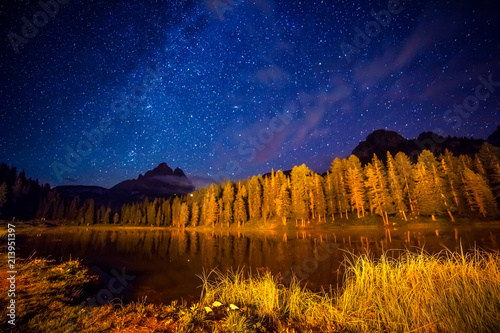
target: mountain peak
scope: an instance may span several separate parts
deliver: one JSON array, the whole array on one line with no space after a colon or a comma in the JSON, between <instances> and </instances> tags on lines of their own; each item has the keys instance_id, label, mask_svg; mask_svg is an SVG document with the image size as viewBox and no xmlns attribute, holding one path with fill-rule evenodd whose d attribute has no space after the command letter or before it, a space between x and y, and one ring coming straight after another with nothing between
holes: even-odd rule
<instances>
[{"instance_id":1,"label":"mountain peak","mask_svg":"<svg viewBox=\"0 0 500 333\"><path fill-rule=\"evenodd\" d=\"M174 170L167 165L167 163L163 162L153 169L148 171L144 175L140 175L137 179L126 180L114 186L112 189L124 191L130 193L142 194L150 197L180 194L185 194L194 190L193 184L179 167Z\"/></svg>"},{"instance_id":2,"label":"mountain peak","mask_svg":"<svg viewBox=\"0 0 500 333\"><path fill-rule=\"evenodd\" d=\"M433 132L423 132L415 139L406 139L396 132L381 129L373 132L367 136L365 141L361 141L358 145L351 153L357 156L363 164L369 163L375 154L377 157L385 162L388 150L393 156L399 152L403 152L411 158L416 156L415 153L419 153L424 149L430 149L436 156L443 152L447 149L454 154L474 156L479 150L484 141L480 139L448 137L443 137ZM491 144L495 144L495 142L500 143L500 128L488 138Z\"/></svg>"},{"instance_id":3,"label":"mountain peak","mask_svg":"<svg viewBox=\"0 0 500 333\"><path fill-rule=\"evenodd\" d=\"M148 178L158 176L164 176L173 175L174 173L172 169L166 164L168 163L162 162L164 163L160 163L157 167L152 170L147 171L144 176L144 177Z\"/></svg>"},{"instance_id":4,"label":"mountain peak","mask_svg":"<svg viewBox=\"0 0 500 333\"><path fill-rule=\"evenodd\" d=\"M183 171L179 168L178 167L174 170L173 175L181 177L186 177L186 176Z\"/></svg>"}]
</instances>

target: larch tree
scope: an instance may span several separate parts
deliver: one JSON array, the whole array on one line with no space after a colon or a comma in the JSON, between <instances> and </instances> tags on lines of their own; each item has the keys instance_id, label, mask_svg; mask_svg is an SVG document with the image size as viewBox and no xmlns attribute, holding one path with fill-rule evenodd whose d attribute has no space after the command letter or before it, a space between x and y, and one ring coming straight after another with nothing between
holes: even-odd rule
<instances>
[{"instance_id":1,"label":"larch tree","mask_svg":"<svg viewBox=\"0 0 500 333\"><path fill-rule=\"evenodd\" d=\"M345 217L348 218L348 210L350 209L349 200L347 189L347 186L345 174L345 161L335 157L330 170L332 175L335 197L337 201L337 205L341 219L344 211L345 213Z\"/></svg>"},{"instance_id":2,"label":"larch tree","mask_svg":"<svg viewBox=\"0 0 500 333\"><path fill-rule=\"evenodd\" d=\"M474 171L479 174L485 179L488 179L487 174L485 166L483 162L479 157L477 154L473 159Z\"/></svg>"},{"instance_id":3,"label":"larch tree","mask_svg":"<svg viewBox=\"0 0 500 333\"><path fill-rule=\"evenodd\" d=\"M276 207L277 215L281 218L283 225L286 225L287 219L288 218L290 217L291 213L291 202L290 191L287 183L284 183L281 188L277 197L276 202Z\"/></svg>"},{"instance_id":4,"label":"larch tree","mask_svg":"<svg viewBox=\"0 0 500 333\"><path fill-rule=\"evenodd\" d=\"M3 182L0 186L0 209L1 209L3 205L7 202L7 186L6 182Z\"/></svg>"},{"instance_id":5,"label":"larch tree","mask_svg":"<svg viewBox=\"0 0 500 333\"><path fill-rule=\"evenodd\" d=\"M404 184L403 190L404 194L408 199L408 204L413 215L414 214L419 214L416 211L416 201L415 186L413 174L414 166L407 155L402 152L398 152L395 156L395 160L397 171L402 180Z\"/></svg>"},{"instance_id":6,"label":"larch tree","mask_svg":"<svg viewBox=\"0 0 500 333\"><path fill-rule=\"evenodd\" d=\"M454 218L451 212L452 206L452 202L450 193L447 188L442 173L439 168L439 165L434 156L429 150L424 150L419 156L415 171L416 191L419 210L420 214L429 215L435 220L435 215L439 215L447 211L450 217L454 222Z\"/></svg>"},{"instance_id":7,"label":"larch tree","mask_svg":"<svg viewBox=\"0 0 500 333\"><path fill-rule=\"evenodd\" d=\"M205 219L206 219L205 223L210 226L214 227L216 222L217 221L219 212L218 201L216 198L214 191L209 190L206 194L208 198L206 202L206 215Z\"/></svg>"},{"instance_id":8,"label":"larch tree","mask_svg":"<svg viewBox=\"0 0 500 333\"><path fill-rule=\"evenodd\" d=\"M500 204L500 148L494 146L488 143L484 143L481 147L480 151L477 155L478 159L482 162L485 170L486 178L498 205Z\"/></svg>"},{"instance_id":9,"label":"larch tree","mask_svg":"<svg viewBox=\"0 0 500 333\"><path fill-rule=\"evenodd\" d=\"M223 216L224 212L223 207L223 199L221 198L219 198L217 202L218 204L218 211L217 218L216 222L223 226Z\"/></svg>"},{"instance_id":10,"label":"larch tree","mask_svg":"<svg viewBox=\"0 0 500 333\"><path fill-rule=\"evenodd\" d=\"M115 212L113 216L113 224L118 224L120 220L120 216L118 212Z\"/></svg>"},{"instance_id":11,"label":"larch tree","mask_svg":"<svg viewBox=\"0 0 500 333\"><path fill-rule=\"evenodd\" d=\"M79 196L75 196L71 201L67 211L67 219L71 221L73 221L77 219L79 204L80 206L80 198Z\"/></svg>"},{"instance_id":12,"label":"larch tree","mask_svg":"<svg viewBox=\"0 0 500 333\"><path fill-rule=\"evenodd\" d=\"M194 227L198 225L199 221L199 216L200 210L198 202L195 201L192 206L192 211L190 225Z\"/></svg>"},{"instance_id":13,"label":"larch tree","mask_svg":"<svg viewBox=\"0 0 500 333\"><path fill-rule=\"evenodd\" d=\"M189 208L186 202L183 202L180 207L179 222L179 226L183 228L186 226L189 220Z\"/></svg>"},{"instance_id":14,"label":"larch tree","mask_svg":"<svg viewBox=\"0 0 500 333\"><path fill-rule=\"evenodd\" d=\"M162 203L162 210L163 220L164 218L162 225L165 226L171 226L172 222L171 211L171 204L170 199L166 200Z\"/></svg>"},{"instance_id":15,"label":"larch tree","mask_svg":"<svg viewBox=\"0 0 500 333\"><path fill-rule=\"evenodd\" d=\"M457 209L459 214L463 214L465 207L465 203L462 194L463 190L463 186L462 177L460 177L460 164L458 158L454 156L451 152L446 149L444 154L440 155L440 168L442 171L446 182L450 191L454 205Z\"/></svg>"},{"instance_id":16,"label":"larch tree","mask_svg":"<svg viewBox=\"0 0 500 333\"><path fill-rule=\"evenodd\" d=\"M151 225L151 226L156 224L156 208L157 200L154 200L154 201L147 204L147 225Z\"/></svg>"},{"instance_id":17,"label":"larch tree","mask_svg":"<svg viewBox=\"0 0 500 333\"><path fill-rule=\"evenodd\" d=\"M312 208L314 212L313 214L320 224L324 218L326 223L326 205L325 196L324 192L323 185L324 180L322 176L317 174L313 174L314 184L311 191L310 197L312 197L311 203L314 200L314 204Z\"/></svg>"},{"instance_id":18,"label":"larch tree","mask_svg":"<svg viewBox=\"0 0 500 333\"><path fill-rule=\"evenodd\" d=\"M269 198L269 217L272 218L276 216L276 205L275 200L277 197L280 191L281 184L279 184L277 178L276 179L276 174L272 168L271 175L269 178L269 193L270 191Z\"/></svg>"},{"instance_id":19,"label":"larch tree","mask_svg":"<svg viewBox=\"0 0 500 333\"><path fill-rule=\"evenodd\" d=\"M223 192L222 196L223 202L223 223L226 223L229 228L229 225L233 223L233 205L235 197L234 194L234 188L233 183L228 181L223 186Z\"/></svg>"},{"instance_id":20,"label":"larch tree","mask_svg":"<svg viewBox=\"0 0 500 333\"><path fill-rule=\"evenodd\" d=\"M360 161L358 157L352 154L347 161L347 165L346 178L349 191L349 198L352 210L356 209L357 217L360 218L365 216L365 209L366 201L365 196L364 177Z\"/></svg>"},{"instance_id":21,"label":"larch tree","mask_svg":"<svg viewBox=\"0 0 500 333\"><path fill-rule=\"evenodd\" d=\"M246 187L240 183L239 183L234 205L234 219L238 226L238 228L245 224L247 221L248 217L247 215L245 199L246 199L247 195Z\"/></svg>"},{"instance_id":22,"label":"larch tree","mask_svg":"<svg viewBox=\"0 0 500 333\"><path fill-rule=\"evenodd\" d=\"M164 218L162 214L162 207L163 202L160 201L157 208L156 212L156 216L155 225L158 227L162 226L162 221L163 223Z\"/></svg>"},{"instance_id":23,"label":"larch tree","mask_svg":"<svg viewBox=\"0 0 500 333\"><path fill-rule=\"evenodd\" d=\"M381 216L385 225L389 225L388 214L395 212L394 211L394 204L389 189L385 167L375 154L371 162L366 166L365 171L367 178L366 182L368 190L368 195L371 196L371 203L373 206L376 213Z\"/></svg>"},{"instance_id":24,"label":"larch tree","mask_svg":"<svg viewBox=\"0 0 500 333\"><path fill-rule=\"evenodd\" d=\"M106 224L110 224L111 218L111 209L109 206L105 208L104 215L102 217L102 223Z\"/></svg>"},{"instance_id":25,"label":"larch tree","mask_svg":"<svg viewBox=\"0 0 500 333\"><path fill-rule=\"evenodd\" d=\"M467 168L466 168L463 174L464 179L464 183L465 195L469 206L471 210L476 212L480 214L484 217L497 214L496 204L491 190L483 176L480 175Z\"/></svg>"},{"instance_id":26,"label":"larch tree","mask_svg":"<svg viewBox=\"0 0 500 333\"><path fill-rule=\"evenodd\" d=\"M292 210L296 219L301 219L303 227L305 224L305 220L309 218L309 198L308 191L311 186L311 172L304 163L300 166L296 166L292 169L291 176L291 190Z\"/></svg>"},{"instance_id":27,"label":"larch tree","mask_svg":"<svg viewBox=\"0 0 500 333\"><path fill-rule=\"evenodd\" d=\"M337 207L337 203L336 194L334 188L334 179L333 174L329 171L328 171L326 176L325 177L324 188L326 205L327 211L327 215L332 218L331 219L332 223L335 219L335 212L336 214L338 210Z\"/></svg>"},{"instance_id":28,"label":"larch tree","mask_svg":"<svg viewBox=\"0 0 500 333\"><path fill-rule=\"evenodd\" d=\"M262 189L263 189L262 206L262 216L264 219L264 223L266 223L268 219L272 218L275 210L274 206L275 202L275 197L273 192L272 181L273 175L271 176L263 178Z\"/></svg>"},{"instance_id":29,"label":"larch tree","mask_svg":"<svg viewBox=\"0 0 500 333\"><path fill-rule=\"evenodd\" d=\"M85 206L86 206L84 218L84 223L88 225L91 225L95 223L95 203L93 199L88 199Z\"/></svg>"},{"instance_id":30,"label":"larch tree","mask_svg":"<svg viewBox=\"0 0 500 333\"><path fill-rule=\"evenodd\" d=\"M262 176L253 176L248 183L248 200L249 218L255 220L259 219L261 217L262 203L262 188L261 184Z\"/></svg>"},{"instance_id":31,"label":"larch tree","mask_svg":"<svg viewBox=\"0 0 500 333\"><path fill-rule=\"evenodd\" d=\"M180 226L180 214L181 202L179 197L175 197L172 203L172 223L174 227L179 228Z\"/></svg>"},{"instance_id":32,"label":"larch tree","mask_svg":"<svg viewBox=\"0 0 500 333\"><path fill-rule=\"evenodd\" d=\"M465 170L465 168L467 168L471 170L473 170L474 166L473 167L473 162L470 156L466 155L460 155L458 158L461 169L461 170Z\"/></svg>"},{"instance_id":33,"label":"larch tree","mask_svg":"<svg viewBox=\"0 0 500 333\"><path fill-rule=\"evenodd\" d=\"M65 207L64 200L60 200L56 206L56 209L54 210L53 219L56 220L63 220L65 217Z\"/></svg>"},{"instance_id":34,"label":"larch tree","mask_svg":"<svg viewBox=\"0 0 500 333\"><path fill-rule=\"evenodd\" d=\"M120 223L123 225L130 223L130 207L128 204L121 206L120 215Z\"/></svg>"},{"instance_id":35,"label":"larch tree","mask_svg":"<svg viewBox=\"0 0 500 333\"><path fill-rule=\"evenodd\" d=\"M407 197L404 190L405 186L405 181L403 177L399 174L396 162L390 152L388 150L387 155L387 169L388 181L391 192L394 202L395 208L400 217L407 221L407 217L406 213L408 209L406 202L407 201Z\"/></svg>"}]
</instances>

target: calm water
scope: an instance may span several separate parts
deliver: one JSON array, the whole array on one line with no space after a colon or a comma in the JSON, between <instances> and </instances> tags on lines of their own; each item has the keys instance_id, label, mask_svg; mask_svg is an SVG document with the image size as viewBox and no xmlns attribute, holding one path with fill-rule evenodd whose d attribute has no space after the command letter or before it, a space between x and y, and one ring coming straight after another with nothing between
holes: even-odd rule
<instances>
[{"instance_id":1,"label":"calm water","mask_svg":"<svg viewBox=\"0 0 500 333\"><path fill-rule=\"evenodd\" d=\"M309 288L316 290L323 286L337 286L342 283L343 261L347 251L366 254L367 248L373 256L379 256L383 250L422 247L429 252L434 253L446 248L451 250L468 249L476 245L488 250L500 248L500 224L483 224L472 226L413 225L409 227L386 229L374 226L344 227L323 232L309 231L247 233L227 232L204 232L173 230L131 229L54 228L46 230L41 233L20 235L22 256L50 257L58 260L62 259L77 258L105 278L113 269L119 271L125 270L126 274L136 276L131 282L132 287L127 295L119 295L129 299L147 296L148 301L160 303L182 298L191 301L199 298L201 280L197 277L202 271L217 268L224 270L232 268L245 267L253 270L268 269L274 274L282 273L285 277L291 269L306 282Z\"/></svg>"}]
</instances>

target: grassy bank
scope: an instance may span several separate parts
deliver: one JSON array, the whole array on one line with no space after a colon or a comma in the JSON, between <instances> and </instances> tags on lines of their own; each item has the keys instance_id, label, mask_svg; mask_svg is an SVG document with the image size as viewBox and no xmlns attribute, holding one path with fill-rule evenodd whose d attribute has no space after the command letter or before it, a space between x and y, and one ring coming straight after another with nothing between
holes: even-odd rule
<instances>
[{"instance_id":1,"label":"grassy bank","mask_svg":"<svg viewBox=\"0 0 500 333\"><path fill-rule=\"evenodd\" d=\"M346 280L342 290L313 293L301 287L295 279L285 286L280 277L265 273L248 274L238 271L225 274L216 271L202 275L203 289L199 304L185 304L173 303L167 306L148 304L144 301L125 305L120 304L91 307L82 303L85 288L93 279L79 262L51 263L45 260L30 260L20 263L18 270L18 331L64 332L69 329L91 332L109 331L134 332L164 331L171 332L361 332L500 332L500 254L477 251L470 253L442 253L438 255L417 254L408 252L396 259L385 256L377 260L364 256L346 256ZM0 300L6 304L6 284L2 282ZM2 275L7 270L2 261Z\"/></svg>"}]
</instances>

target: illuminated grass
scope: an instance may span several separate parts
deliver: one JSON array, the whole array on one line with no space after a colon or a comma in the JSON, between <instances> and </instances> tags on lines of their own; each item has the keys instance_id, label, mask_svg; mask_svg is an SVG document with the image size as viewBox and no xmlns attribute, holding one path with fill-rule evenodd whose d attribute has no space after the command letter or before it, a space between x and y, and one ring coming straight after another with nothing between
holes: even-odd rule
<instances>
[{"instance_id":1,"label":"illuminated grass","mask_svg":"<svg viewBox=\"0 0 500 333\"><path fill-rule=\"evenodd\" d=\"M476 250L471 253L456 253L447 251L436 255L405 253L397 260L384 255L377 262L365 255L356 257L347 264L347 276L343 290L337 300L338 308L345 315L343 325L357 331L412 331L417 330L433 332L500 332L500 258L498 253L488 253Z\"/></svg>"},{"instance_id":2,"label":"illuminated grass","mask_svg":"<svg viewBox=\"0 0 500 333\"><path fill-rule=\"evenodd\" d=\"M19 264L18 285L21 292L18 305L18 331L51 332L64 332L69 327L76 331L89 332L322 332L500 332L500 254L475 250L470 253L445 252L435 255L405 252L395 260L387 254L376 260L366 255L349 255L345 262L346 270L344 287L336 293L314 293L300 286L294 277L286 287L278 276L272 276L269 272L249 274L239 270L226 273L215 271L202 275L203 289L200 302L192 305L174 302L169 306L149 304L144 300L125 305L119 304L96 307L78 307L82 287L92 280L84 266L75 261L57 264L46 260L29 260ZM0 302L6 301L6 284L1 285ZM5 262L0 262L3 273L6 266Z\"/></svg>"}]
</instances>

